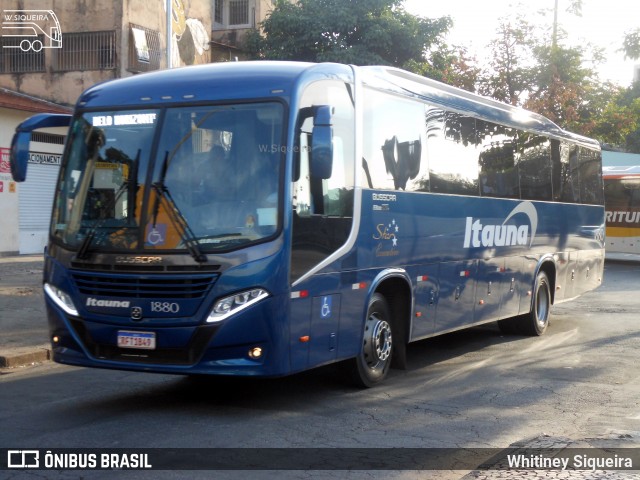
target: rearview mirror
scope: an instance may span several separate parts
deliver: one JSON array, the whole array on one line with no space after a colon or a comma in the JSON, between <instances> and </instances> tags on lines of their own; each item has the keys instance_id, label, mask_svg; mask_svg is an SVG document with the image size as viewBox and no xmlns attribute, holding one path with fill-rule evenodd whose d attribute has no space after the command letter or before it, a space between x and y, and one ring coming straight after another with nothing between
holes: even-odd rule
<instances>
[{"instance_id":1,"label":"rearview mirror","mask_svg":"<svg viewBox=\"0 0 640 480\"><path fill-rule=\"evenodd\" d=\"M314 116L314 125L312 131L310 172L313 177L323 179L331 178L333 161L333 146L332 107L327 105L317 106Z\"/></svg>"},{"instance_id":2,"label":"rearview mirror","mask_svg":"<svg viewBox=\"0 0 640 480\"><path fill-rule=\"evenodd\" d=\"M71 119L71 115L61 114L38 114L29 118L17 126L12 140L10 154L10 167L13 180L17 182L23 182L26 178L29 155L29 150L32 132L37 129L49 127L60 127L69 126Z\"/></svg>"}]
</instances>

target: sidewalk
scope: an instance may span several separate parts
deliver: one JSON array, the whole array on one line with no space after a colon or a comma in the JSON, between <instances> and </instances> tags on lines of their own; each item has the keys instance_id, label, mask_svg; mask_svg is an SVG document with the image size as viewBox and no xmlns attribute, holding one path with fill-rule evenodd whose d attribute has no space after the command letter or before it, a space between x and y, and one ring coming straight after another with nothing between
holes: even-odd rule
<instances>
[{"instance_id":1,"label":"sidewalk","mask_svg":"<svg viewBox=\"0 0 640 480\"><path fill-rule=\"evenodd\" d=\"M24 255L22 256L0 257L0 369L24 366L45 361L50 358L50 345L48 339L48 329L46 320L42 287L43 255Z\"/></svg>"}]
</instances>

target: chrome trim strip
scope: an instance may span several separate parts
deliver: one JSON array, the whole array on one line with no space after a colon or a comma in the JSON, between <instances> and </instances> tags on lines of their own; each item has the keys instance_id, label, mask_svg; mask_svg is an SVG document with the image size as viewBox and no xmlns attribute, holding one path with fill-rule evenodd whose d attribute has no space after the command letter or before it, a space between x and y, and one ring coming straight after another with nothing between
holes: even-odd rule
<instances>
[{"instance_id":1,"label":"chrome trim strip","mask_svg":"<svg viewBox=\"0 0 640 480\"><path fill-rule=\"evenodd\" d=\"M358 160L362 158L362 118L363 114L362 107L362 84L358 67L351 65L354 77L354 97L355 101L354 124L355 143L354 150L354 160L355 164L354 179L355 184L354 189L354 206L352 228L347 241L338 249L295 281L291 284L295 287L348 253L354 247L359 232L362 206L362 190L360 186L361 175Z\"/></svg>"}]
</instances>

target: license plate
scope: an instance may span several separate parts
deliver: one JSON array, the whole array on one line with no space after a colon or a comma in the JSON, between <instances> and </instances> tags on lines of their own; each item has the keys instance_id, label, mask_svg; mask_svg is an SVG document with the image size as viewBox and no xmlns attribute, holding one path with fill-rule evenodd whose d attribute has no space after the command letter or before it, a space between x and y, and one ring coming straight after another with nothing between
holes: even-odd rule
<instances>
[{"instance_id":1,"label":"license plate","mask_svg":"<svg viewBox=\"0 0 640 480\"><path fill-rule=\"evenodd\" d=\"M117 344L120 348L143 349L147 349L152 350L156 348L156 338L154 332L145 332L123 331L118 331L117 338Z\"/></svg>"}]
</instances>

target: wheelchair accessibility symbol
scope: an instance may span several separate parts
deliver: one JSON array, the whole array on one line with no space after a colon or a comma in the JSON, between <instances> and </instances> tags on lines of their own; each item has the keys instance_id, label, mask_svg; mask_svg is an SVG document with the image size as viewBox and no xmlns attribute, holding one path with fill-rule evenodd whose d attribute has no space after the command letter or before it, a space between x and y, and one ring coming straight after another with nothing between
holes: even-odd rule
<instances>
[{"instance_id":1,"label":"wheelchair accessibility symbol","mask_svg":"<svg viewBox=\"0 0 640 480\"><path fill-rule=\"evenodd\" d=\"M166 240L167 230L167 225L159 223L155 226L148 225L145 246L160 246L164 244Z\"/></svg>"},{"instance_id":2,"label":"wheelchair accessibility symbol","mask_svg":"<svg viewBox=\"0 0 640 480\"><path fill-rule=\"evenodd\" d=\"M324 296L326 297L322 297L321 316L323 318L329 318L331 317L331 313L332 297L330 296Z\"/></svg>"}]
</instances>

